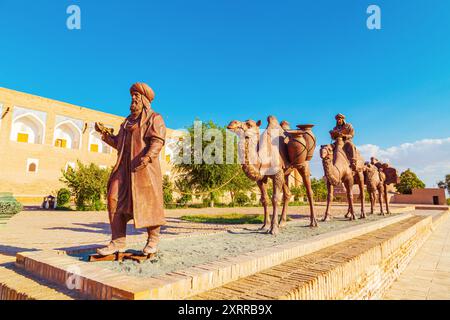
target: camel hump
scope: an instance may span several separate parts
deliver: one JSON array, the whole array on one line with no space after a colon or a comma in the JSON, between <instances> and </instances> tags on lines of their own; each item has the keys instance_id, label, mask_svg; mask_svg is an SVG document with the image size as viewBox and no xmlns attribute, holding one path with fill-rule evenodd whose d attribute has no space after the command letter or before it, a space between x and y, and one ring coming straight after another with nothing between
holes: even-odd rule
<instances>
[{"instance_id":1,"label":"camel hump","mask_svg":"<svg viewBox=\"0 0 450 320\"><path fill-rule=\"evenodd\" d=\"M262 175L268 175L275 174L282 169L289 167L288 155L286 147L284 131L279 124L275 117L268 116L268 126L261 136L259 145L258 154L261 164L260 171Z\"/></svg>"}]
</instances>

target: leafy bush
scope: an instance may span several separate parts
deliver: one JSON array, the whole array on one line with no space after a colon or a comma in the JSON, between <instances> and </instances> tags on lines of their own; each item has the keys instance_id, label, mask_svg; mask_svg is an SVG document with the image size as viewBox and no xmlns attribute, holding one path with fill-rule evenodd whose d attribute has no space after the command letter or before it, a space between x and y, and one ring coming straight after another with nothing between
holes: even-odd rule
<instances>
[{"instance_id":1,"label":"leafy bush","mask_svg":"<svg viewBox=\"0 0 450 320\"><path fill-rule=\"evenodd\" d=\"M314 195L314 200L319 202L324 201L326 201L328 193L327 188L326 182L322 179L311 178L311 185Z\"/></svg>"},{"instance_id":2,"label":"leafy bush","mask_svg":"<svg viewBox=\"0 0 450 320\"><path fill-rule=\"evenodd\" d=\"M235 195L235 203L239 206L244 206L250 202L250 198L245 194L240 192Z\"/></svg>"},{"instance_id":3,"label":"leafy bush","mask_svg":"<svg viewBox=\"0 0 450 320\"><path fill-rule=\"evenodd\" d=\"M163 198L165 207L167 208L167 206L173 203L173 184L170 180L169 176L168 175L164 175L163 180Z\"/></svg>"},{"instance_id":4,"label":"leafy bush","mask_svg":"<svg viewBox=\"0 0 450 320\"><path fill-rule=\"evenodd\" d=\"M296 202L300 201L300 198L303 198L305 194L305 192L304 188L300 187L299 187L293 186L295 187L291 187L290 192L291 190L291 194L294 196L294 201Z\"/></svg>"},{"instance_id":5,"label":"leafy bush","mask_svg":"<svg viewBox=\"0 0 450 320\"><path fill-rule=\"evenodd\" d=\"M84 211L98 211L105 210L106 206L102 200L106 197L107 185L110 173L110 169L102 169L98 166L92 163L89 165L85 165L78 161L77 167L74 171L70 166L66 172L62 171L62 176L61 181L64 182L75 196L75 202L77 210Z\"/></svg>"},{"instance_id":6,"label":"leafy bush","mask_svg":"<svg viewBox=\"0 0 450 320\"><path fill-rule=\"evenodd\" d=\"M58 192L57 197L57 205L63 207L64 207L68 204L70 200L71 194L69 190L65 188L61 188Z\"/></svg>"},{"instance_id":7,"label":"leafy bush","mask_svg":"<svg viewBox=\"0 0 450 320\"><path fill-rule=\"evenodd\" d=\"M12 195L11 193L0 193L0 215L13 215L19 213L23 208L22 204L18 202L17 201Z\"/></svg>"},{"instance_id":8,"label":"leafy bush","mask_svg":"<svg viewBox=\"0 0 450 320\"><path fill-rule=\"evenodd\" d=\"M448 198L446 199L447 205L449 205L450 207L450 198Z\"/></svg>"}]
</instances>

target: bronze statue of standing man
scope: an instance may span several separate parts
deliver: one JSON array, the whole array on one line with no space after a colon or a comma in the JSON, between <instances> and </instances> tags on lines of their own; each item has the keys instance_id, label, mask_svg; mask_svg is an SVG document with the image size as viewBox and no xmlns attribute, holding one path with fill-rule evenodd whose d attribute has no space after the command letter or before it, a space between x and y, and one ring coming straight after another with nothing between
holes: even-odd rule
<instances>
[{"instance_id":1,"label":"bronze statue of standing man","mask_svg":"<svg viewBox=\"0 0 450 320\"><path fill-rule=\"evenodd\" d=\"M102 140L118 151L117 162L112 171L108 184L107 202L112 235L112 239L109 245L97 250L98 254L105 256L126 250L126 226L129 221L134 220L135 228L147 228L148 240L143 250L146 255L156 253L160 237L161 226L165 224L163 201L162 176L159 160L159 154L165 143L166 128L162 116L151 109L151 103L154 98L154 91L145 83L136 83L130 89L131 99L130 114L120 126L119 134L115 135L105 130L101 123L96 124L96 128L102 135Z\"/></svg>"}]
</instances>

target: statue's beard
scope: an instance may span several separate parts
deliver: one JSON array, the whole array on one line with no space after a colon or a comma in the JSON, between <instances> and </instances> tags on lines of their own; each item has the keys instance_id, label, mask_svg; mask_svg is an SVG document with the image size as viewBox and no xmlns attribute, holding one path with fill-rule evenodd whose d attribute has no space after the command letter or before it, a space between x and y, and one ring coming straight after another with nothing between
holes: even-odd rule
<instances>
[{"instance_id":1,"label":"statue's beard","mask_svg":"<svg viewBox=\"0 0 450 320\"><path fill-rule=\"evenodd\" d=\"M137 102L133 102L131 105L130 109L131 115L134 119L138 118L142 111L142 105Z\"/></svg>"}]
</instances>

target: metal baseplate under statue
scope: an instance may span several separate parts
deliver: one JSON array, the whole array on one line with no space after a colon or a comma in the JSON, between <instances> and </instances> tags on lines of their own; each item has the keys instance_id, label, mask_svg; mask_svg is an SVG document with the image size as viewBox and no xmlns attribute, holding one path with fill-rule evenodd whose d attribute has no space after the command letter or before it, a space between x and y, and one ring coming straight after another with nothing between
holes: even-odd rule
<instances>
[{"instance_id":1,"label":"metal baseplate under statue","mask_svg":"<svg viewBox=\"0 0 450 320\"><path fill-rule=\"evenodd\" d=\"M116 252L116 253L108 255L93 254L88 257L88 262L96 262L113 261L122 262L125 260L131 260L135 262L141 263L150 260L154 260L156 256L156 254L155 253L149 254L144 254L140 252Z\"/></svg>"}]
</instances>

